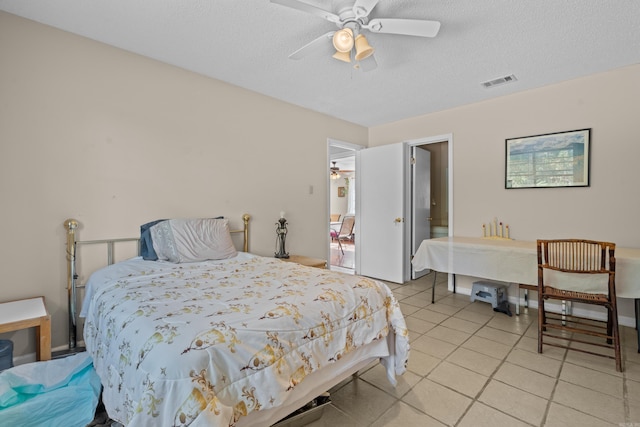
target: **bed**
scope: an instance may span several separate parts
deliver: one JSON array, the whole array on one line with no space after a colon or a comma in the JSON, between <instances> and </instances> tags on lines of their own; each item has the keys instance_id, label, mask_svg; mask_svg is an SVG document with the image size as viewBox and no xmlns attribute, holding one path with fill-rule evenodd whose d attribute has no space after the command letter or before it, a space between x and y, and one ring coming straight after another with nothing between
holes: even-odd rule
<instances>
[{"instance_id":1,"label":"bed","mask_svg":"<svg viewBox=\"0 0 640 427\"><path fill-rule=\"evenodd\" d=\"M382 363L392 384L405 371L409 353L408 331L397 301L387 286L380 281L255 255L248 252L248 215L244 215L244 229L230 231L227 219L163 220L149 228L155 233L141 233L141 247L152 245L158 260L149 260L148 253L107 266L94 272L87 281L80 316L84 318L84 341L103 386L102 398L110 417L127 426L267 426L275 423L359 370L378 362ZM69 226L68 251L70 282L74 282L77 240ZM241 252L228 248L232 233L245 233Z\"/></svg>"}]
</instances>

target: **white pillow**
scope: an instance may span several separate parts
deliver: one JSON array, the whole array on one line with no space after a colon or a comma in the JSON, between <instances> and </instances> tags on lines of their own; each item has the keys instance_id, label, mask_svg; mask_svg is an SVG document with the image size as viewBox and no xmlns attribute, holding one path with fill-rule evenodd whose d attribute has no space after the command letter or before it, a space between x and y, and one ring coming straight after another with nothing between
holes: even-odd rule
<instances>
[{"instance_id":1,"label":"white pillow","mask_svg":"<svg viewBox=\"0 0 640 427\"><path fill-rule=\"evenodd\" d=\"M150 228L154 248L159 260L164 260L176 263L224 259L235 257L237 252L231 238L227 219L173 219L160 222Z\"/></svg>"}]
</instances>

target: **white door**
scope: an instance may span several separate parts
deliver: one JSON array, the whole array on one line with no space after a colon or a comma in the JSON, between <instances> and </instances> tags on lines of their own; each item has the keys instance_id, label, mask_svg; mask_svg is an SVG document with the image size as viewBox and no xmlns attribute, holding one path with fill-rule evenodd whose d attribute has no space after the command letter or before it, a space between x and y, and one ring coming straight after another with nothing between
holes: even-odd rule
<instances>
[{"instance_id":1,"label":"white door","mask_svg":"<svg viewBox=\"0 0 640 427\"><path fill-rule=\"evenodd\" d=\"M410 238L406 233L409 230L405 221L407 209L405 202L409 200L407 183L409 170L409 162L408 147L404 142L361 150L357 155L356 178L358 189L356 196L359 202L356 220L356 271L362 275L402 284L409 278L408 258Z\"/></svg>"},{"instance_id":2,"label":"white door","mask_svg":"<svg viewBox=\"0 0 640 427\"><path fill-rule=\"evenodd\" d=\"M411 258L415 254L423 240L430 239L431 215L431 153L427 150L421 148L417 146L412 146L412 229ZM430 271L427 269L416 272L411 267L411 278L414 280L427 274Z\"/></svg>"}]
</instances>

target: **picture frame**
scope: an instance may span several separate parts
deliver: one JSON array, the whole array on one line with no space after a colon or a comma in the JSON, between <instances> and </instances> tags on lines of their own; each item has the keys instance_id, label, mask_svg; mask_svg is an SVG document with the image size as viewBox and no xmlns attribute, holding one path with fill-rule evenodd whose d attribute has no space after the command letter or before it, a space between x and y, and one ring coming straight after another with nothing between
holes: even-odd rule
<instances>
[{"instance_id":1,"label":"picture frame","mask_svg":"<svg viewBox=\"0 0 640 427\"><path fill-rule=\"evenodd\" d=\"M505 189L571 187L590 187L590 139L591 128L584 129L505 139Z\"/></svg>"},{"instance_id":2,"label":"picture frame","mask_svg":"<svg viewBox=\"0 0 640 427\"><path fill-rule=\"evenodd\" d=\"M345 197L346 193L346 191L345 187L338 187L338 197Z\"/></svg>"}]
</instances>

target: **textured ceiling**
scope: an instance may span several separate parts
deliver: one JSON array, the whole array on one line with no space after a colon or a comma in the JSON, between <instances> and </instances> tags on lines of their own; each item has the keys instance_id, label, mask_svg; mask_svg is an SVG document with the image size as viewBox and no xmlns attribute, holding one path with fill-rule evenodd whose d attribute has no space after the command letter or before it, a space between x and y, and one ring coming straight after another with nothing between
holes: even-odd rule
<instances>
[{"instance_id":1,"label":"textured ceiling","mask_svg":"<svg viewBox=\"0 0 640 427\"><path fill-rule=\"evenodd\" d=\"M386 34L365 33L374 49L378 68L365 73L321 53L296 61L287 56L322 34L336 29L335 25L318 17L262 0L0 0L0 9L39 22L236 85L316 111L369 127L555 83L640 62L640 0L429 0L380 0L369 18L403 18L436 20L441 22L440 32L434 39ZM353 2L306 0L309 4L336 12ZM485 89L480 82L512 74L516 76L517 82Z\"/></svg>"}]
</instances>

